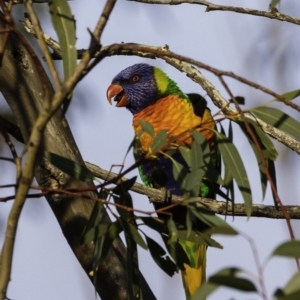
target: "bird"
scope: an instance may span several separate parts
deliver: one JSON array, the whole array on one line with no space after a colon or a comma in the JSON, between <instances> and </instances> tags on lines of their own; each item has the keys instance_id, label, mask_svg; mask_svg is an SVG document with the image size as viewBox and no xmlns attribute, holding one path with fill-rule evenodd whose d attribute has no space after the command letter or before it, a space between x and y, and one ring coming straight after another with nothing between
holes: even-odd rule
<instances>
[{"instance_id":1,"label":"bird","mask_svg":"<svg viewBox=\"0 0 300 300\"><path fill-rule=\"evenodd\" d=\"M182 196L184 192L173 175L173 164L175 160L186 166L186 164L178 147L191 147L193 140L193 130L200 132L204 137L209 148L210 160L216 168L219 162L215 130L216 125L211 113L206 104L206 100L198 94L184 94L175 81L159 68L145 63L139 63L128 67L117 74L113 79L107 90L107 98L110 104L114 101L117 107L124 107L133 114L133 126L139 151L135 151L135 158L147 157L139 168L140 176L144 184L151 187L164 189L171 194ZM184 264L185 270L182 270L182 278L187 300L191 298L206 279L205 271L206 267L206 245L199 245L190 241L180 240L181 245L185 251L190 261L190 265ZM165 130L167 136L165 146L159 153L149 155L154 136ZM216 191L215 184L204 179L199 186L199 195L191 195L214 198ZM186 225L186 207L178 205L169 209L175 222ZM154 134L143 132L142 122L147 122L153 128ZM208 226L198 221L195 225L196 230L202 231ZM165 154L169 149L173 149L170 155ZM162 207L156 204L156 208Z\"/></svg>"}]
</instances>

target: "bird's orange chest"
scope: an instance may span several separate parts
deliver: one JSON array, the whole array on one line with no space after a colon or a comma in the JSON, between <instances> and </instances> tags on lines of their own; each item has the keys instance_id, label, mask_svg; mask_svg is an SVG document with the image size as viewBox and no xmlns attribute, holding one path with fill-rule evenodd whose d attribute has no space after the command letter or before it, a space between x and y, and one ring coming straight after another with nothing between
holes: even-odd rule
<instances>
[{"instance_id":1,"label":"bird's orange chest","mask_svg":"<svg viewBox=\"0 0 300 300\"><path fill-rule=\"evenodd\" d=\"M184 99L182 99L176 95L171 95L157 101L155 104L151 105L134 115L133 124L136 136L142 129L140 122L142 120L149 122L152 126L156 134L162 130L167 130L168 134L168 138L166 143L174 143L178 145L188 144L192 144L191 130L201 124L202 119L194 114L193 108L191 103ZM148 152L149 149L153 141L153 137L146 133L143 133L139 138L143 153Z\"/></svg>"}]
</instances>

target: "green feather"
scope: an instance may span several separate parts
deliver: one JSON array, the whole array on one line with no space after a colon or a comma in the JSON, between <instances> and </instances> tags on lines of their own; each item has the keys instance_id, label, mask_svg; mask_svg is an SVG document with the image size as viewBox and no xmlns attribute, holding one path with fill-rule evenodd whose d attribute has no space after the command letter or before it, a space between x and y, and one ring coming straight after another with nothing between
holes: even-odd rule
<instances>
[{"instance_id":1,"label":"green feather","mask_svg":"<svg viewBox=\"0 0 300 300\"><path fill-rule=\"evenodd\" d=\"M154 78L155 78L160 97L162 98L167 96L170 95L178 95L183 99L189 102L190 102L190 100L186 94L184 94L174 81L167 76L162 70L156 67L153 67L154 71Z\"/></svg>"}]
</instances>

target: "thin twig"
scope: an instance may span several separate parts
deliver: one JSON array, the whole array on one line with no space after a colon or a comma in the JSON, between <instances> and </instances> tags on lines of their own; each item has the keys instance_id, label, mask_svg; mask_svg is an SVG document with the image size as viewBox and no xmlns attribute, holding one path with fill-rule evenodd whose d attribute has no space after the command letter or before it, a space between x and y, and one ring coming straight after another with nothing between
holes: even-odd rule
<instances>
[{"instance_id":1,"label":"thin twig","mask_svg":"<svg viewBox=\"0 0 300 300\"><path fill-rule=\"evenodd\" d=\"M282 14L276 10L273 10L269 12L247 8L233 6L219 5L207 1L195 0L134 0L132 1L143 3L151 4L170 5L190 4L206 6L206 12L215 11L226 11L244 14L246 14L273 19L286 22L295 24L300 26L300 19L298 18L292 17L288 15Z\"/></svg>"}]
</instances>

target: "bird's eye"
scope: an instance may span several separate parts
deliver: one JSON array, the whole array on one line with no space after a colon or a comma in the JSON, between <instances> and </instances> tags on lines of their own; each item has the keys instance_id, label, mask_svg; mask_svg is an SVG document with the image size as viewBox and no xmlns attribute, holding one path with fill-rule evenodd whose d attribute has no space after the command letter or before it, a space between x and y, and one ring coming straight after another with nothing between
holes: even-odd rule
<instances>
[{"instance_id":1,"label":"bird's eye","mask_svg":"<svg viewBox=\"0 0 300 300\"><path fill-rule=\"evenodd\" d=\"M135 76L132 76L131 81L132 82L134 83L139 81L140 79L141 78L137 75L133 75Z\"/></svg>"}]
</instances>

